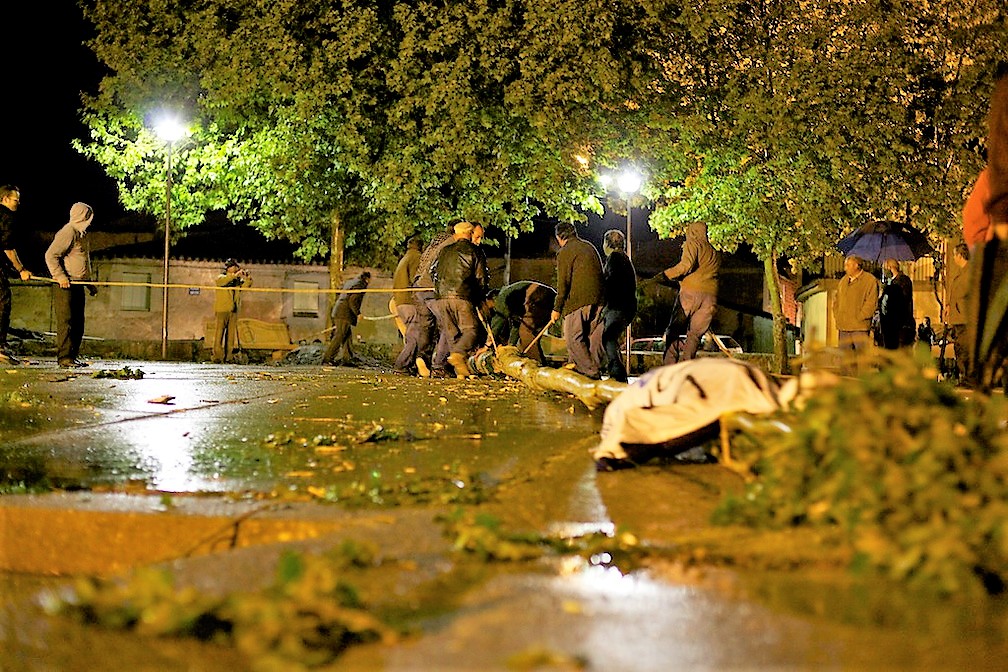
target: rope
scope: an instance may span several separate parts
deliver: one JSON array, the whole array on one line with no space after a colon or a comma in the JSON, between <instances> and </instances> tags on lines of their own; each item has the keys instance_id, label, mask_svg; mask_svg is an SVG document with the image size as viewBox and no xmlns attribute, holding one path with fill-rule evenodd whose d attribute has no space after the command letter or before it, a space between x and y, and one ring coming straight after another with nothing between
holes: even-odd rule
<instances>
[{"instance_id":1,"label":"rope","mask_svg":"<svg viewBox=\"0 0 1008 672\"><path fill-rule=\"evenodd\" d=\"M283 288L229 287L202 285L176 284L105 281L84 281L72 280L70 285L117 287L139 287L214 290L231 290L245 292L278 293L310 293L315 294L324 293L328 294L343 293L376 293L380 292L389 293L403 291L391 288L335 289L305 289ZM395 318L392 313L378 316L359 315L362 319L375 321ZM28 279L54 284L59 284L55 279L32 275ZM411 291L434 291L433 287L410 288Z\"/></svg>"},{"instance_id":2,"label":"rope","mask_svg":"<svg viewBox=\"0 0 1008 672\"><path fill-rule=\"evenodd\" d=\"M186 289L229 290L248 292L277 293L337 293L389 293L402 290L396 290L392 288L336 289L305 289L260 287L223 287L215 285L199 285L168 283L152 283L101 281L80 281L74 280L69 284L76 285L85 285L102 286L167 288ZM36 280L56 284L57 280L32 275L29 280ZM434 291L433 287L421 287L419 288L410 288L411 291Z\"/></svg>"}]
</instances>

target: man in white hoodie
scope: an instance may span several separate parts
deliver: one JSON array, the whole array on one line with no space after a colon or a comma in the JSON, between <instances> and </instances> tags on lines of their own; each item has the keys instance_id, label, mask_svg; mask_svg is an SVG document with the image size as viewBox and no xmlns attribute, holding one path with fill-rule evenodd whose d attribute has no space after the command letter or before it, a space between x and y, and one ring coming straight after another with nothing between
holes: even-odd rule
<instances>
[{"instance_id":1,"label":"man in white hoodie","mask_svg":"<svg viewBox=\"0 0 1008 672\"><path fill-rule=\"evenodd\" d=\"M89 255L89 242L86 237L86 231L93 219L93 209L87 204L79 202L71 206L69 220L55 235L45 254L45 260L52 277L59 287L54 296L54 312L56 324L56 346L57 362L60 367L67 368L88 366L77 358L84 333L85 309L85 288L93 297L97 292L95 285L85 284L92 278Z\"/></svg>"}]
</instances>

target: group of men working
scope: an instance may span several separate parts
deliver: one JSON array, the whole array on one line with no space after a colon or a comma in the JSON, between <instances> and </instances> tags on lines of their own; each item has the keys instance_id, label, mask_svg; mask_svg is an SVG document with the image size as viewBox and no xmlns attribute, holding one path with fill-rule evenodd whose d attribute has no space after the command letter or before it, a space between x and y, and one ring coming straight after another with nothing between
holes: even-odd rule
<instances>
[{"instance_id":1,"label":"group of men working","mask_svg":"<svg viewBox=\"0 0 1008 672\"><path fill-rule=\"evenodd\" d=\"M545 365L541 339L551 324L561 322L568 360L566 366L591 379L607 378L626 383L628 373L619 347L623 336L637 312L637 276L627 252L625 234L615 229L607 231L603 239L604 260L593 244L578 236L573 223L559 223L553 231L559 248L556 260L556 288L531 280L518 281L496 290L489 287L490 275L485 255L479 246L485 232L481 225L463 221L435 237L421 252L419 238L411 238L393 276L393 295L390 305L399 322L405 342L394 363L395 372L424 377L447 377L449 366L456 377L471 376L468 358L484 348L504 344L516 345L521 352ZM681 262L655 277L663 282L680 281L679 301L668 329L666 363L693 358L716 310L718 275L722 256L709 244L704 223L694 223L688 231ZM685 347L679 348L679 333L687 332Z\"/></svg>"}]
</instances>

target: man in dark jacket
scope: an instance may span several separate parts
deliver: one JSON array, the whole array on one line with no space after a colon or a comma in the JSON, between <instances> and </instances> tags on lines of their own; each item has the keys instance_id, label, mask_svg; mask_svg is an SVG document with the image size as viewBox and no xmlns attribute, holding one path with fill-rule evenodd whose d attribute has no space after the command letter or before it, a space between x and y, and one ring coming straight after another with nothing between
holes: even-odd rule
<instances>
[{"instance_id":1,"label":"man in dark jacket","mask_svg":"<svg viewBox=\"0 0 1008 672\"><path fill-rule=\"evenodd\" d=\"M367 270L343 284L342 292L333 307L331 315L333 320L332 337L327 346L322 359L323 363L333 365L352 365L355 359L351 347L351 339L352 327L356 325L360 313L365 289L369 286L370 274ZM345 349L346 353L345 357L337 359L338 355Z\"/></svg>"},{"instance_id":2,"label":"man in dark jacket","mask_svg":"<svg viewBox=\"0 0 1008 672\"><path fill-rule=\"evenodd\" d=\"M437 351L441 353L447 352L446 362L453 367L456 377L465 378L471 375L466 360L476 347L479 336L479 318L476 311L484 301L488 287L488 279L482 255L472 241L475 226L471 223L463 221L454 226L454 241L441 249L432 270L437 297L434 307L434 312L440 334ZM434 359L436 368L439 358L436 351Z\"/></svg>"},{"instance_id":3,"label":"man in dark jacket","mask_svg":"<svg viewBox=\"0 0 1008 672\"><path fill-rule=\"evenodd\" d=\"M31 274L22 263L15 248L14 237L14 213L17 209L20 201L20 190L12 185L0 186L0 248L14 270L23 281L31 278ZM8 349L7 340L12 304L12 295L5 263L0 259L0 365L15 365L20 363Z\"/></svg>"},{"instance_id":4,"label":"man in dark jacket","mask_svg":"<svg viewBox=\"0 0 1008 672\"><path fill-rule=\"evenodd\" d=\"M892 350L914 344L916 324L913 305L913 281L901 270L898 262L894 259L886 259L883 265L884 271L889 274L889 278L883 286L879 302L880 326L884 348Z\"/></svg>"},{"instance_id":5,"label":"man in dark jacket","mask_svg":"<svg viewBox=\"0 0 1008 672\"><path fill-rule=\"evenodd\" d=\"M680 285L678 300L679 311L674 309L673 314L665 333L665 351L663 363L666 365L695 358L703 334L708 330L716 312L721 253L712 247L708 239L706 223L694 222L688 225L679 263L665 270L657 277L664 281L679 281ZM685 342L679 352L679 337L684 324L688 324Z\"/></svg>"},{"instance_id":6,"label":"man in dark jacket","mask_svg":"<svg viewBox=\"0 0 1008 672\"><path fill-rule=\"evenodd\" d=\"M497 345L508 344L517 346L520 352L524 352L536 337L550 322L550 315L556 296L556 290L549 286L535 281L524 280L511 283L501 288L493 298L490 320L490 326ZM541 367L545 362L545 357L540 345L541 341L536 341L536 346L528 354L538 362Z\"/></svg>"},{"instance_id":7,"label":"man in dark jacket","mask_svg":"<svg viewBox=\"0 0 1008 672\"><path fill-rule=\"evenodd\" d=\"M600 378L600 361L602 325L601 312L604 301L602 286L602 263L598 252L592 244L577 236L573 223L561 222L556 226L555 233L560 249L557 255L557 295L551 315L552 322L563 317L563 332L570 362L579 373L594 379Z\"/></svg>"},{"instance_id":8,"label":"man in dark jacket","mask_svg":"<svg viewBox=\"0 0 1008 672\"><path fill-rule=\"evenodd\" d=\"M623 359L620 355L620 345L625 339L625 334L637 311L636 272L631 261L625 251L625 236L621 231L613 229L606 232L603 239L603 250L606 255L603 271L604 305L602 313L602 345L605 356L605 370L610 378L618 382L627 382L628 373Z\"/></svg>"}]
</instances>

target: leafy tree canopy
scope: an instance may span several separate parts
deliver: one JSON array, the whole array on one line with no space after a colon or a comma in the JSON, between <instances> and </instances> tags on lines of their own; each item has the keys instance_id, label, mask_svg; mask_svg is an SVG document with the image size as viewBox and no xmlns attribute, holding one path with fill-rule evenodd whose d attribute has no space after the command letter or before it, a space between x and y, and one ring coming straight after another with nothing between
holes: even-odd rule
<instances>
[{"instance_id":1,"label":"leafy tree canopy","mask_svg":"<svg viewBox=\"0 0 1008 672\"><path fill-rule=\"evenodd\" d=\"M936 237L955 233L963 196L983 163L984 122L994 69L1008 35L1004 0L842 0L469 0L462 2L374 0L304 3L287 0L99 0L84 7L96 30L90 46L109 70L97 93L84 101L92 139L79 145L120 181L126 207L156 213L163 195L162 146L150 134L155 109L173 109L192 123L192 136L175 148L181 161L173 183L180 228L199 222L206 210L221 209L266 233L298 242L306 259L331 252L337 222L350 252L361 260L392 266L396 244L412 233L439 230L456 218L470 218L512 233L531 230L539 214L575 222L604 207L597 172L628 160L647 173L643 195L655 206L650 225L668 237L682 232L689 220L705 220L715 244L728 252L747 244L763 261L783 349L777 262L789 260L793 268L813 268L842 235L869 219L906 219Z\"/></svg>"}]
</instances>

